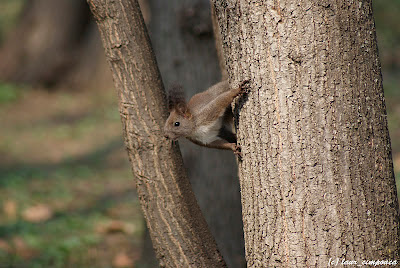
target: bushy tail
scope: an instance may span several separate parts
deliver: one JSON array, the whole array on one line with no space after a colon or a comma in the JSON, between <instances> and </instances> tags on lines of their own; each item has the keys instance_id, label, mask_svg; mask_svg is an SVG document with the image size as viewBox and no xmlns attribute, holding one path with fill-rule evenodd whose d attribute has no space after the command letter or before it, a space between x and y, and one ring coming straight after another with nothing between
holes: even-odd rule
<instances>
[{"instance_id":1,"label":"bushy tail","mask_svg":"<svg viewBox=\"0 0 400 268\"><path fill-rule=\"evenodd\" d=\"M177 107L186 106L187 106L184 93L182 86L178 84L175 84L169 89L168 94L168 107L169 111L171 111Z\"/></svg>"}]
</instances>

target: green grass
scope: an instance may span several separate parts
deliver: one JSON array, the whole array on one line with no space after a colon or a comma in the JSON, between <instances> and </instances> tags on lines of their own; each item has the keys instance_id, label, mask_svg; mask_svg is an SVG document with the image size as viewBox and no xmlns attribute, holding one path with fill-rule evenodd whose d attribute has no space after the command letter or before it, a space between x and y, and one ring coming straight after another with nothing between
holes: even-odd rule
<instances>
[{"instance_id":1,"label":"green grass","mask_svg":"<svg viewBox=\"0 0 400 268\"><path fill-rule=\"evenodd\" d=\"M0 83L0 105L6 103L8 103L16 101L21 95L21 88L15 85L10 84Z\"/></svg>"},{"instance_id":2,"label":"green grass","mask_svg":"<svg viewBox=\"0 0 400 268\"><path fill-rule=\"evenodd\" d=\"M33 258L26 260L13 254L0 254L0 263L12 263L17 267L24 265L31 267L63 267L70 262L74 263L87 262L85 257L89 248L100 244L104 238L104 234L96 233L96 228L99 224L116 219L123 219L130 223L135 223L138 227L139 232L128 236L140 246L140 239L143 228L142 217L133 187L126 191L126 184L130 184L130 170L111 171L100 167L105 162L100 159L98 163L87 166L81 165L66 167L69 165L64 166L30 169L24 170L20 168L0 173L5 174L1 179L3 186L0 191L1 203L11 199L18 204L18 218L9 221L4 215L0 219L0 238L12 242L15 237L20 237L31 248L38 252ZM44 222L34 223L24 220L20 215L23 210L37 203L46 204L53 208L54 214L52 218ZM109 211L119 206L128 206L134 213L119 217L111 216ZM109 189L111 183L115 189Z\"/></svg>"},{"instance_id":3,"label":"green grass","mask_svg":"<svg viewBox=\"0 0 400 268\"><path fill-rule=\"evenodd\" d=\"M31 260L27 263L24 259L14 255L3 256L1 263L14 263L15 266L24 265L22 264L40 267L64 267L71 255L77 256L82 259L84 253L83 249L90 247L100 242L101 238L99 234L95 234L91 228L94 223L102 220L102 215L92 214L89 213L85 218L79 215L58 216L54 219L42 224L34 224L22 221L16 222L7 226L0 227L0 235L18 233L18 236L24 240L27 244L39 253Z\"/></svg>"},{"instance_id":4,"label":"green grass","mask_svg":"<svg viewBox=\"0 0 400 268\"><path fill-rule=\"evenodd\" d=\"M16 86L6 88L11 92L18 92L12 97L4 97L0 109L0 155L0 240L11 246L11 252L0 249L0 264L12 267L110 267L116 254L121 251L137 256L140 250L144 228L142 215L135 191L132 176L121 136L121 127L114 90L97 92L94 98L91 92L71 93L65 92L45 93L35 90L24 91ZM45 204L53 213L50 219L38 222L32 222L23 217L24 211L38 204ZM128 224L133 224L136 230L132 233L122 233L117 234L97 231L99 226L113 221L121 221ZM8 201L14 202L17 208L16 215L10 218L2 206ZM24 242L30 255L16 250L16 239Z\"/></svg>"}]
</instances>

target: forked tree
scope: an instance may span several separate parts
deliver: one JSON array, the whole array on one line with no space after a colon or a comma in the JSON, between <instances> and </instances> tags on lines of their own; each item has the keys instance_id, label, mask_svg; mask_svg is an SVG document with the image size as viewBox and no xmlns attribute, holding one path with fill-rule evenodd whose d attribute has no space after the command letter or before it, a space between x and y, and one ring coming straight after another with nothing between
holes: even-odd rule
<instances>
[{"instance_id":1,"label":"forked tree","mask_svg":"<svg viewBox=\"0 0 400 268\"><path fill-rule=\"evenodd\" d=\"M238 140L243 156L239 164L247 263L247 267L326 267L333 261L394 260L399 257L399 215L377 47L371 1L263 1L220 1L211 2L215 11L226 69L232 87L244 80L250 80L251 89L247 97L235 105ZM123 0L118 1L88 0L97 20L120 99L120 108L130 160L138 182L137 189L158 257L162 266L173 267L221 267L225 265L203 219L184 172L178 150L163 138L161 127L166 117L165 98L161 81L137 1Z\"/></svg>"}]
</instances>

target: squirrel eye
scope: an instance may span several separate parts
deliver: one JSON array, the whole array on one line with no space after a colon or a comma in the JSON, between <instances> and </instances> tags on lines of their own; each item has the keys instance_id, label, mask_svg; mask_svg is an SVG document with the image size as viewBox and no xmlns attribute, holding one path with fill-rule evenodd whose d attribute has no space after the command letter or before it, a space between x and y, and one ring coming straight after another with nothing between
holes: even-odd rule
<instances>
[{"instance_id":1,"label":"squirrel eye","mask_svg":"<svg viewBox=\"0 0 400 268\"><path fill-rule=\"evenodd\" d=\"M175 122L174 124L175 126L179 126L180 124L180 122Z\"/></svg>"}]
</instances>

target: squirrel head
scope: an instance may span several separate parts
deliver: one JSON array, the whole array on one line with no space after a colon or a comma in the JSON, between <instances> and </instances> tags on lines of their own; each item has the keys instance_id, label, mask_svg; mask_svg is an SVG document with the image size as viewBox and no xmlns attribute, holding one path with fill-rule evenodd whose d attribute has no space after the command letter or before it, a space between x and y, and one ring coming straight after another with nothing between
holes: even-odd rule
<instances>
[{"instance_id":1,"label":"squirrel head","mask_svg":"<svg viewBox=\"0 0 400 268\"><path fill-rule=\"evenodd\" d=\"M181 137L186 137L190 136L193 132L195 127L194 120L185 100L183 92L181 87L175 86L169 91L168 101L170 114L165 124L164 128L164 132L165 136L173 140L176 140Z\"/></svg>"}]
</instances>

